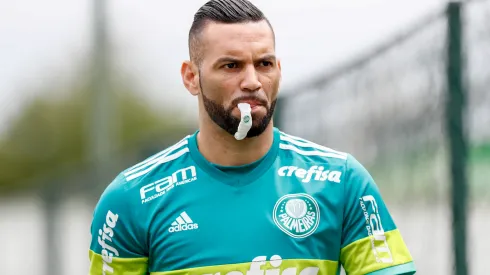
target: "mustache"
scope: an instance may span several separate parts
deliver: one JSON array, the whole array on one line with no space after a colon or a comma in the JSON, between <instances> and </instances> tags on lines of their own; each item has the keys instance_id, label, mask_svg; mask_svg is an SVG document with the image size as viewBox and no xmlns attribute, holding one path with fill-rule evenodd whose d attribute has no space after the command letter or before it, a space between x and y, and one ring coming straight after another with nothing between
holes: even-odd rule
<instances>
[{"instance_id":1,"label":"mustache","mask_svg":"<svg viewBox=\"0 0 490 275\"><path fill-rule=\"evenodd\" d=\"M250 95L248 96L244 96L236 98L231 102L231 106L235 106L242 101L248 100L252 101L256 101L257 102L261 105L266 106L268 105L268 101L264 99L257 96Z\"/></svg>"}]
</instances>

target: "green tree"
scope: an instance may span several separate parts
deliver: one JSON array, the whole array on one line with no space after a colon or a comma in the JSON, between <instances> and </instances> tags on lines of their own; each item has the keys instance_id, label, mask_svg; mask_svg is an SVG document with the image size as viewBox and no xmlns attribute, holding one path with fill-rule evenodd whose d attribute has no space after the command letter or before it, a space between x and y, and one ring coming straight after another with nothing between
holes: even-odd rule
<instances>
[{"instance_id":1,"label":"green tree","mask_svg":"<svg viewBox=\"0 0 490 275\"><path fill-rule=\"evenodd\" d=\"M90 73L77 74L77 80L67 85L52 83L48 86L39 88L38 97L30 103L10 125L9 129L0 142L0 188L2 192L21 189L40 182L35 179L51 176L65 169L62 167L81 167L90 163L88 145L90 113L91 109L90 98L91 90ZM142 92L128 76L122 77L112 72L110 78L117 81L110 81L110 95L115 107L115 114L114 121L117 125L112 142L112 154L115 159L132 152L134 158L142 157L137 153L156 147L161 148L174 142L185 134L190 134L195 126L182 120L179 113L158 111L150 108L148 103L137 97Z\"/></svg>"}]
</instances>

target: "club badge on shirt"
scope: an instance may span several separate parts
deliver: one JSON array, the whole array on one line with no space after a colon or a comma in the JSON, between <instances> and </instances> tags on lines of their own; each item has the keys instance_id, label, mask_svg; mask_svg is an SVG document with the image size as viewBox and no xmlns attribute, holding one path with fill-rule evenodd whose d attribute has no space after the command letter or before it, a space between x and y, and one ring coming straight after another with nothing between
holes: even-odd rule
<instances>
[{"instance_id":1,"label":"club badge on shirt","mask_svg":"<svg viewBox=\"0 0 490 275\"><path fill-rule=\"evenodd\" d=\"M319 224L320 218L320 212L318 204L314 198L307 194L289 194L281 197L276 203L273 212L273 219L276 225L285 233L294 238L304 238L315 232Z\"/></svg>"}]
</instances>

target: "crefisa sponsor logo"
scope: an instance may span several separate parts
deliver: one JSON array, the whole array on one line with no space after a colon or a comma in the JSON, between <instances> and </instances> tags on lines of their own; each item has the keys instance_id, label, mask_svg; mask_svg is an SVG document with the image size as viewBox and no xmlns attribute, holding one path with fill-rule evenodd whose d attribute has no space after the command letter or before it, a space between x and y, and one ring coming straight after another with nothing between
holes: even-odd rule
<instances>
[{"instance_id":1,"label":"crefisa sponsor logo","mask_svg":"<svg viewBox=\"0 0 490 275\"><path fill-rule=\"evenodd\" d=\"M103 261L102 274L107 274L105 272L114 273L114 268L109 264L111 264L114 256L119 256L118 250L112 246L114 236L115 236L114 230L116 226L118 218L118 215L113 213L109 210L106 215L106 221L103 226L98 232L99 233L98 242L102 249L101 253Z\"/></svg>"},{"instance_id":2,"label":"crefisa sponsor logo","mask_svg":"<svg viewBox=\"0 0 490 275\"><path fill-rule=\"evenodd\" d=\"M342 174L340 171L330 170L325 170L325 167L321 166L311 166L308 170L294 166L284 166L279 168L277 172L279 176L284 177L296 177L302 181L302 182L307 183L313 180L325 182L326 181L337 183L340 183Z\"/></svg>"},{"instance_id":3,"label":"crefisa sponsor logo","mask_svg":"<svg viewBox=\"0 0 490 275\"><path fill-rule=\"evenodd\" d=\"M221 273L223 272L217 270L210 273L202 274L205 275L318 275L320 268L317 266L310 266L300 267L294 262L285 263L281 256L277 255L273 255L268 262L266 256L259 256L254 258L250 264L249 270L235 270Z\"/></svg>"}]
</instances>

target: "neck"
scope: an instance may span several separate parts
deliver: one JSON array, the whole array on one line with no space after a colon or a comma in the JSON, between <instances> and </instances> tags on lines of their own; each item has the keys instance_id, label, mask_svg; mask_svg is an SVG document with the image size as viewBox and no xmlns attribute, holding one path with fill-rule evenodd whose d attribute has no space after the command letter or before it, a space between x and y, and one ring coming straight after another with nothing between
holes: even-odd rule
<instances>
[{"instance_id":1,"label":"neck","mask_svg":"<svg viewBox=\"0 0 490 275\"><path fill-rule=\"evenodd\" d=\"M272 146L273 140L273 123L271 121L265 131L259 136L251 138L246 138L242 140L237 140L231 135L212 122L213 123L201 123L199 132L197 136L197 141L200 153L210 162L216 164L226 166L237 166L251 163L258 160L266 154Z\"/></svg>"}]
</instances>

